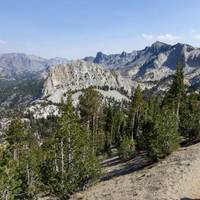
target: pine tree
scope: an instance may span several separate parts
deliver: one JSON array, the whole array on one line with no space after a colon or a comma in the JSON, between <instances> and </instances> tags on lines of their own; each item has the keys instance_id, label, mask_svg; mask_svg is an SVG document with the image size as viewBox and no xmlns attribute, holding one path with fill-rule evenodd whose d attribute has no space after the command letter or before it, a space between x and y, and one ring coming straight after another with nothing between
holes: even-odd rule
<instances>
[{"instance_id":1,"label":"pine tree","mask_svg":"<svg viewBox=\"0 0 200 200\"><path fill-rule=\"evenodd\" d=\"M10 149L12 153L13 157L14 160L18 160L20 152L20 149L23 147L25 140L26 142L27 134L25 130L24 125L21 120L20 118L14 118L10 123L8 130L6 134L6 140L9 144Z\"/></svg>"},{"instance_id":2,"label":"pine tree","mask_svg":"<svg viewBox=\"0 0 200 200\"><path fill-rule=\"evenodd\" d=\"M180 115L181 102L183 102L184 101L185 93L184 77L183 70L184 66L184 62L183 58L179 59L178 59L176 68L176 72L171 87L165 96L163 100L163 106L167 106L173 109L176 114L176 119L177 127L178 129L180 118L179 114Z\"/></svg>"},{"instance_id":3,"label":"pine tree","mask_svg":"<svg viewBox=\"0 0 200 200\"><path fill-rule=\"evenodd\" d=\"M177 130L176 123L176 115L166 108L163 108L160 114L157 114L153 117L151 117L143 123L142 127L143 135L143 141L142 141L150 157L154 159L155 160L165 157L178 148L179 144L179 134Z\"/></svg>"},{"instance_id":4,"label":"pine tree","mask_svg":"<svg viewBox=\"0 0 200 200\"><path fill-rule=\"evenodd\" d=\"M11 121L7 131L5 141L7 145L3 152L3 161L4 165L1 174L2 172L0 187L4 184L5 190L3 196L7 199L32 199L36 194L37 176L36 167L37 163L36 159L38 155L38 153L36 157L35 149L31 147L33 147L34 141L30 134L28 137L28 133L21 119L16 118Z\"/></svg>"},{"instance_id":5,"label":"pine tree","mask_svg":"<svg viewBox=\"0 0 200 200\"><path fill-rule=\"evenodd\" d=\"M189 95L188 95L186 99L185 98L184 108L183 105L181 111L180 116L180 124L179 122L180 131L185 140L195 140L200 138L200 106L199 95L193 93Z\"/></svg>"},{"instance_id":6,"label":"pine tree","mask_svg":"<svg viewBox=\"0 0 200 200\"><path fill-rule=\"evenodd\" d=\"M138 137L139 137L140 121L141 116L142 112L142 107L143 101L142 94L139 84L135 91L130 107L129 112L129 125L132 139L134 140L135 139Z\"/></svg>"},{"instance_id":7,"label":"pine tree","mask_svg":"<svg viewBox=\"0 0 200 200\"><path fill-rule=\"evenodd\" d=\"M97 91L91 88L91 87L86 89L85 88L84 94L80 96L79 103L79 108L81 117L81 121L86 124L87 124L88 129L88 133L89 133L91 129L91 138L93 150L93 152L96 152L98 148L99 143L98 139L102 131L103 127L99 126L101 125L101 121L103 117L103 101L102 103L103 98L101 94Z\"/></svg>"},{"instance_id":8,"label":"pine tree","mask_svg":"<svg viewBox=\"0 0 200 200\"><path fill-rule=\"evenodd\" d=\"M104 146L104 150L109 153L110 153L113 142L114 128L114 120L113 118L114 114L114 110L112 106L113 105L108 105L108 106L104 108L105 117L104 122L105 120L104 129L105 135Z\"/></svg>"}]
</instances>

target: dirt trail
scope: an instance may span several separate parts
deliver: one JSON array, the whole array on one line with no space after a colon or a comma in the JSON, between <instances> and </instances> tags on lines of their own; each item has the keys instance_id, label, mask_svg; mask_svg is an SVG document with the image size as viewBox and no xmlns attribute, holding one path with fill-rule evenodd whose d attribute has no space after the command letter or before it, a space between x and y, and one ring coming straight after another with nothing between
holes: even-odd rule
<instances>
[{"instance_id":1,"label":"dirt trail","mask_svg":"<svg viewBox=\"0 0 200 200\"><path fill-rule=\"evenodd\" d=\"M108 167L104 167L107 175L103 177L101 182L85 191L76 194L71 197L71 200L141 200L200 200L200 143L199 143L189 147L181 148L166 159L158 163L144 167L147 163L147 162L142 155L126 163L120 163L116 157L103 163Z\"/></svg>"}]
</instances>

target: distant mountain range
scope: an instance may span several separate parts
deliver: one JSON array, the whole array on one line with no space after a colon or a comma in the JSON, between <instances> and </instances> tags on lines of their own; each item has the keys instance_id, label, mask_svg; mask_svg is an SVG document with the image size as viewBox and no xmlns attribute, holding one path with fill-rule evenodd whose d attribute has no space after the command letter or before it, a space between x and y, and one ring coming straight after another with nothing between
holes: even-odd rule
<instances>
[{"instance_id":1,"label":"distant mountain range","mask_svg":"<svg viewBox=\"0 0 200 200\"><path fill-rule=\"evenodd\" d=\"M39 57L30 55L13 53L0 55L0 80L19 80L24 79L43 80L40 97L46 98L45 97L56 102L60 101L61 97L66 94L69 90L75 91L79 91L84 88L91 86L95 86L97 88L104 88L121 91L126 91L130 95L132 87L134 89L139 83L142 89L150 90L154 92L165 91L169 88L172 80L172 76L175 72L177 60L180 56L184 58L185 64L184 72L185 74L185 84L198 90L200 89L200 49L187 44L179 44L171 45L160 42L154 42L151 46L147 47L142 50L134 51L130 53L123 52L119 54L115 54L107 55L101 52L97 53L96 57L85 57L84 59L75 61L70 61L64 58L58 58L46 59ZM25 84L20 83L20 87ZM7 84L3 81L4 86ZM31 99L35 99L33 95Z\"/></svg>"},{"instance_id":2,"label":"distant mountain range","mask_svg":"<svg viewBox=\"0 0 200 200\"><path fill-rule=\"evenodd\" d=\"M66 59L62 58L57 58L47 59L36 56L23 54L21 53L9 53L7 54L0 54L0 79L15 79L19 77L27 78L32 74L38 74L39 76L39 72L43 72L49 68L50 66L63 63L67 63L70 62Z\"/></svg>"}]
</instances>

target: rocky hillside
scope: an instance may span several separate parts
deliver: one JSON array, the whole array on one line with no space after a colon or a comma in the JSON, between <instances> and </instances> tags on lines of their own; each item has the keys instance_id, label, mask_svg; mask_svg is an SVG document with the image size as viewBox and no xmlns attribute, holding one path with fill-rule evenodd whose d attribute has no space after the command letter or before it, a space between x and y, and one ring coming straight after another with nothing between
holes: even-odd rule
<instances>
[{"instance_id":1,"label":"rocky hillside","mask_svg":"<svg viewBox=\"0 0 200 200\"><path fill-rule=\"evenodd\" d=\"M76 194L70 198L73 200L109 200L113 199L118 200L122 200L126 199L133 200L179 200L200 199L200 143L192 146L179 149L177 152L175 152L165 160L159 162L159 163L148 166L141 170L135 172L136 167L139 163L141 164L144 160L137 158L133 160L126 163L119 164L105 168L106 172L113 173L113 178L105 180L90 188L83 192Z\"/></svg>"},{"instance_id":2,"label":"rocky hillside","mask_svg":"<svg viewBox=\"0 0 200 200\"><path fill-rule=\"evenodd\" d=\"M122 89L128 91L130 94L131 88L131 81L122 77L119 72L111 71L107 69L100 65L88 62L82 60L78 60L68 64L64 64L58 65L50 69L49 73L44 85L43 97L52 97L52 95L54 99L59 99L66 93L70 90L73 91L77 91L86 88L90 86L95 86L100 89L105 87L114 89L118 90Z\"/></svg>"}]
</instances>

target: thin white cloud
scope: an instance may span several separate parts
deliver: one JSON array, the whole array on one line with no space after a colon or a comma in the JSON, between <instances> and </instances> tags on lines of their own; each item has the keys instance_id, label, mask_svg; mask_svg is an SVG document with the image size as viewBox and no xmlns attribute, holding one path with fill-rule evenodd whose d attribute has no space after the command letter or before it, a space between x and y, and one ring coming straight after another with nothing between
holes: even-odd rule
<instances>
[{"instance_id":1,"label":"thin white cloud","mask_svg":"<svg viewBox=\"0 0 200 200\"><path fill-rule=\"evenodd\" d=\"M155 36L154 35L146 34L142 34L142 37L147 40L151 41L155 39Z\"/></svg>"},{"instance_id":2,"label":"thin white cloud","mask_svg":"<svg viewBox=\"0 0 200 200\"><path fill-rule=\"evenodd\" d=\"M200 34L195 34L194 37L194 39L200 40Z\"/></svg>"},{"instance_id":3,"label":"thin white cloud","mask_svg":"<svg viewBox=\"0 0 200 200\"><path fill-rule=\"evenodd\" d=\"M0 44L6 44L6 41L2 40L0 40Z\"/></svg>"},{"instance_id":4,"label":"thin white cloud","mask_svg":"<svg viewBox=\"0 0 200 200\"><path fill-rule=\"evenodd\" d=\"M195 39L200 40L200 34L196 34L194 37Z\"/></svg>"},{"instance_id":5,"label":"thin white cloud","mask_svg":"<svg viewBox=\"0 0 200 200\"><path fill-rule=\"evenodd\" d=\"M193 28L190 30L190 34L191 33L193 34L197 32L197 30Z\"/></svg>"},{"instance_id":6,"label":"thin white cloud","mask_svg":"<svg viewBox=\"0 0 200 200\"><path fill-rule=\"evenodd\" d=\"M142 34L142 37L147 40L150 41L157 41L157 40L165 42L173 42L178 40L179 38L180 40L180 37L167 33L165 34L156 35L148 34Z\"/></svg>"}]
</instances>

